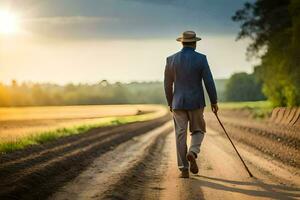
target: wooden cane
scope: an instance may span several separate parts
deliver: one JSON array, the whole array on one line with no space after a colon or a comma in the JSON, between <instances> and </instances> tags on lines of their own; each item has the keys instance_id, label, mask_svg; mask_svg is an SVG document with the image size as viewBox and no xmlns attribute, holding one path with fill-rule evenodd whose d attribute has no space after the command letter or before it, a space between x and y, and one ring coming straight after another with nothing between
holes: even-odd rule
<instances>
[{"instance_id":1,"label":"wooden cane","mask_svg":"<svg viewBox=\"0 0 300 200\"><path fill-rule=\"evenodd\" d=\"M218 121L226 135L233 147L235 151L239 157L248 173L250 177L254 177L253 176L249 169L242 158L235 146L228 134L225 128L219 118L217 113L215 111L214 113Z\"/></svg>"}]
</instances>

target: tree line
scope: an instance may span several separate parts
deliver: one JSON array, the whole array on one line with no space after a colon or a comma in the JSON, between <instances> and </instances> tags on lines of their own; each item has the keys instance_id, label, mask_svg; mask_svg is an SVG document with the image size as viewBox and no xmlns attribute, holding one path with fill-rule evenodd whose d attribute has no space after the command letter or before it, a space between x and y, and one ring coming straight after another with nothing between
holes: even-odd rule
<instances>
[{"instance_id":1,"label":"tree line","mask_svg":"<svg viewBox=\"0 0 300 200\"><path fill-rule=\"evenodd\" d=\"M0 83L0 106L40 106L71 105L119 104L164 104L165 100L162 82L143 82L121 83L120 82L114 83L110 83L105 80L95 84L69 84L63 85L39 83L19 83L15 80L8 84Z\"/></svg>"},{"instance_id":2,"label":"tree line","mask_svg":"<svg viewBox=\"0 0 300 200\"><path fill-rule=\"evenodd\" d=\"M94 84L71 84L61 85L46 83L39 83L25 82L19 83L14 80L9 84L0 83L0 107L19 106L48 106L71 105L94 105L117 104L166 104L163 86L163 83L159 81L153 82L142 82L120 83L122 82L109 83L106 79ZM233 75L230 79L216 79L215 81L218 95L218 99L220 102L227 101L252 101L265 99L264 95L261 92L261 84L258 83L253 75L242 73L238 73ZM206 96L206 101L209 101L207 94Z\"/></svg>"},{"instance_id":3,"label":"tree line","mask_svg":"<svg viewBox=\"0 0 300 200\"><path fill-rule=\"evenodd\" d=\"M155 82L142 82L120 83L122 82L111 83L105 80L100 81L94 84L71 84L61 85L46 83L42 83L24 82L20 83L14 80L9 84L0 83L0 107L19 106L49 106L72 105L94 105L117 104L166 104L166 101L164 92L163 83L159 81ZM228 80L224 79L215 79L219 101L225 101L225 86ZM206 97L207 102L210 101Z\"/></svg>"},{"instance_id":4,"label":"tree line","mask_svg":"<svg viewBox=\"0 0 300 200\"><path fill-rule=\"evenodd\" d=\"M232 75L226 83L225 85L224 98L225 101L256 101L265 100L266 98L264 94L262 92L262 84L257 78L254 74L250 74L243 72L239 73L236 73Z\"/></svg>"}]
</instances>

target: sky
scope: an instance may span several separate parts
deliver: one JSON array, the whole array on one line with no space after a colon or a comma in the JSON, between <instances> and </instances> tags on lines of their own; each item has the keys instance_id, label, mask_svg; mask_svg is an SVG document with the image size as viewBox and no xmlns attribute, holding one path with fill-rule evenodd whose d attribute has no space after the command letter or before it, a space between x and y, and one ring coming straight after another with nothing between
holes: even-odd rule
<instances>
[{"instance_id":1,"label":"sky","mask_svg":"<svg viewBox=\"0 0 300 200\"><path fill-rule=\"evenodd\" d=\"M7 10L17 16L18 27L14 33L6 34L0 34L0 82L9 82L13 79L21 81L48 82L62 84L74 82L94 83L104 79L113 82L119 81L123 82L138 81L163 81L163 73L165 65L166 57L181 50L181 44L176 42L176 38L185 30L194 30L202 39L198 44L197 51L206 54L212 71L215 78L228 78L231 74L242 71L251 72L255 61L247 62L245 54L248 41L235 41L240 26L231 20L231 16L244 4L244 0L124 0L0 0L0 11Z\"/></svg>"}]
</instances>

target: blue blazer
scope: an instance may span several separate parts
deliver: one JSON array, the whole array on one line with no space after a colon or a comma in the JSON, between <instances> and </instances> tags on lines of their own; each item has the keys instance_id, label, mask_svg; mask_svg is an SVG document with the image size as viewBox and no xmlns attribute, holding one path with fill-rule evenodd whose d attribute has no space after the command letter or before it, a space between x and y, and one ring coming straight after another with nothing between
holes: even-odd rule
<instances>
[{"instance_id":1,"label":"blue blazer","mask_svg":"<svg viewBox=\"0 0 300 200\"><path fill-rule=\"evenodd\" d=\"M203 88L202 83L202 79L205 86L212 104L217 103L217 94L214 81L208 63L206 56L202 54L195 51L194 48L184 47L181 51L173 55L168 57L165 69L164 80L164 84L165 92L168 104L173 109L178 109L191 110L199 108L205 107L205 101Z\"/></svg>"}]
</instances>

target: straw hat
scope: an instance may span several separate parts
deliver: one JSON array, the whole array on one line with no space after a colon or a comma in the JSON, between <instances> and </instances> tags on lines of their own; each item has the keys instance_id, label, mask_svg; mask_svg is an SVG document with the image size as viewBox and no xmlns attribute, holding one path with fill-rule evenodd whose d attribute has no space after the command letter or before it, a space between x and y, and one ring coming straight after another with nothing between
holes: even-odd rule
<instances>
[{"instance_id":1,"label":"straw hat","mask_svg":"<svg viewBox=\"0 0 300 200\"><path fill-rule=\"evenodd\" d=\"M182 33L182 36L176 39L179 42L196 42L201 40L201 38L200 37L196 37L196 33L193 31L186 31Z\"/></svg>"}]
</instances>

